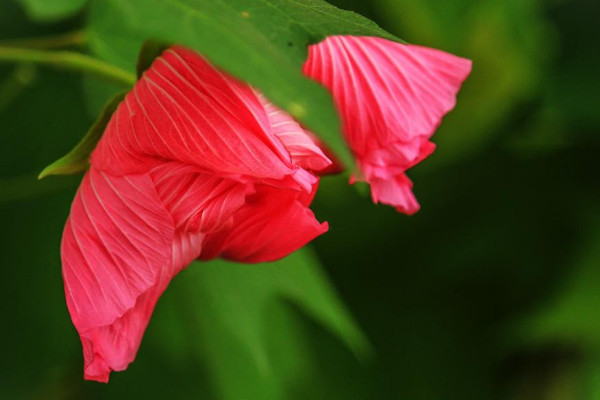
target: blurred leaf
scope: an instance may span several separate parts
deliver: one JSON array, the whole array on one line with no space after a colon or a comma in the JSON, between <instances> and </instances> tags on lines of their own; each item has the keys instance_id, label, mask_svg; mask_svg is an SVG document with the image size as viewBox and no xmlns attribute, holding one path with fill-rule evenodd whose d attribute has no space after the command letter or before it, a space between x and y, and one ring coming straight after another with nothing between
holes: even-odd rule
<instances>
[{"instance_id":1,"label":"blurred leaf","mask_svg":"<svg viewBox=\"0 0 600 400\"><path fill-rule=\"evenodd\" d=\"M45 168L39 175L38 180L51 175L67 175L79 173L85 171L89 166L89 158L97 143L100 139L113 114L121 102L124 98L126 93L121 93L109 101L104 108L101 114L84 137L81 140L69 153Z\"/></svg>"},{"instance_id":2,"label":"blurred leaf","mask_svg":"<svg viewBox=\"0 0 600 400\"><path fill-rule=\"evenodd\" d=\"M586 399L596 399L600 398L600 355L595 353L595 359L590 363L587 375L589 382Z\"/></svg>"},{"instance_id":3,"label":"blurred leaf","mask_svg":"<svg viewBox=\"0 0 600 400\"><path fill-rule=\"evenodd\" d=\"M313 369L306 345L306 338L290 326L289 311L280 310L274 313L272 307L285 301L295 305L342 341L359 357L368 356L369 346L361 332L355 325L322 272L317 261L307 249L298 251L280 262L248 266L219 260L208 263L196 263L191 266L176 279L173 290L181 294L177 312L188 316L187 325L197 322L198 351L207 361L216 386L223 399L241 398L250 399L285 399L282 395L283 388L282 369L276 360L283 358L295 363L292 369L297 373ZM274 356L271 351L273 331L277 327L287 327L284 334L286 338ZM289 322L281 324L280 317Z\"/></svg>"},{"instance_id":4,"label":"blurred leaf","mask_svg":"<svg viewBox=\"0 0 600 400\"><path fill-rule=\"evenodd\" d=\"M300 2L292 0L98 0L93 2L89 20L90 26L90 42L94 51L107 60L132 69L140 46L147 39L184 45L196 50L217 66L262 90L270 100L287 111L319 135L337 154L346 165L352 165L352 158L339 131L339 122L330 97L320 85L303 76L301 69L307 55L307 46L333 34L349 34L377 36L398 40L369 20L356 14L338 9L321 0L308 0Z\"/></svg>"},{"instance_id":5,"label":"blurred leaf","mask_svg":"<svg viewBox=\"0 0 600 400\"><path fill-rule=\"evenodd\" d=\"M83 90L86 100L86 114L94 121L102 112L107 103L113 98L123 91L123 87L120 85L100 80L93 77L83 76Z\"/></svg>"},{"instance_id":6,"label":"blurred leaf","mask_svg":"<svg viewBox=\"0 0 600 400\"><path fill-rule=\"evenodd\" d=\"M79 80L75 77L65 74L40 69L35 84L24 88L18 96L0 112L0 177L9 179L31 173L31 185L39 184L35 177L34 171L41 171L52 158L56 158L70 149L91 124L91 120L86 115L84 106L85 101Z\"/></svg>"},{"instance_id":7,"label":"blurred leaf","mask_svg":"<svg viewBox=\"0 0 600 400\"><path fill-rule=\"evenodd\" d=\"M24 6L31 19L42 21L50 21L65 18L71 16L81 10L88 0L16 0Z\"/></svg>"},{"instance_id":8,"label":"blurred leaf","mask_svg":"<svg viewBox=\"0 0 600 400\"><path fill-rule=\"evenodd\" d=\"M585 244L572 265L572 275L560 288L560 292L542 309L522 322L521 331L526 340L541 343L555 342L570 343L586 346L600 353L600 315L598 311L600 303L600 225L597 216L591 226L594 230L588 235L589 241Z\"/></svg>"},{"instance_id":9,"label":"blurred leaf","mask_svg":"<svg viewBox=\"0 0 600 400\"><path fill-rule=\"evenodd\" d=\"M591 130L591 136L598 137L596 133L597 128L600 124L600 113L598 113L598 104L600 104L600 79L598 79L598 71L600 64L600 52L595 51L596 47L594 43L600 38L600 26L597 22L600 11L600 2L593 0L580 0L576 1L562 1L550 8L549 13L555 25L556 34L560 39L559 44L557 65L551 70L548 79L549 84L544 87L546 113L558 116L569 127L578 127L578 132L576 138L587 131ZM563 128L562 133L566 140L574 139L569 131Z\"/></svg>"},{"instance_id":10,"label":"blurred leaf","mask_svg":"<svg viewBox=\"0 0 600 400\"><path fill-rule=\"evenodd\" d=\"M81 348L66 308L60 268L60 238L70 203L77 185L77 179L70 179L42 182L37 181L36 174L49 159L65 151L91 122L85 115L85 100L77 77L41 69L36 71L37 79L19 93L0 113L0 252L1 277L0 282L0 342L3 346L3 366L0 375L0 399L67 399L76 388L81 378L81 369L76 370L77 381L71 380L70 368L81 364ZM71 398L81 398L74 394Z\"/></svg>"}]
</instances>

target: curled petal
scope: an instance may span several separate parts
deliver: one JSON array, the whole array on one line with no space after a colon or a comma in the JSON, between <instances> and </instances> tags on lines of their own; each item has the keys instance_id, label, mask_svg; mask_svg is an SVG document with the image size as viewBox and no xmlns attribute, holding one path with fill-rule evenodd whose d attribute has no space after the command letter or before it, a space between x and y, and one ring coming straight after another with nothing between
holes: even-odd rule
<instances>
[{"instance_id":1,"label":"curled petal","mask_svg":"<svg viewBox=\"0 0 600 400\"><path fill-rule=\"evenodd\" d=\"M416 202L404 175L405 171L427 157L434 149L428 140L439 125L443 116L455 106L457 93L471 70L471 61L438 50L412 45L406 45L374 37L334 36L309 48L309 56L304 66L304 73L321 83L331 91L342 118L344 134L356 157L364 179L373 185L376 179L379 188L373 198L411 213L417 209ZM385 185L382 180L389 180Z\"/></svg>"},{"instance_id":2,"label":"curled petal","mask_svg":"<svg viewBox=\"0 0 600 400\"><path fill-rule=\"evenodd\" d=\"M108 381L110 371L123 371L134 359L157 301L167 287L172 278L199 255L204 234L177 233L172 248L172 262L162 268L154 285L144 292L137 300L135 306L129 310L109 325L95 327L80 333L84 351L84 374L86 379L104 382Z\"/></svg>"},{"instance_id":3,"label":"curled petal","mask_svg":"<svg viewBox=\"0 0 600 400\"><path fill-rule=\"evenodd\" d=\"M63 235L62 248L63 276L68 307L74 324L80 335L84 348L86 379L106 381L111 370L122 370L133 360L156 301L169 282L171 277L200 253L203 235L195 235L175 233L173 219L161 202L150 176L145 174L116 177L93 168L85 176L74 201Z\"/></svg>"},{"instance_id":4,"label":"curled petal","mask_svg":"<svg viewBox=\"0 0 600 400\"><path fill-rule=\"evenodd\" d=\"M372 198L374 203L382 203L392 205L400 212L411 215L419 211L420 207L412 191L413 184L405 174L400 174L390 178L383 179L379 178L374 178L370 180Z\"/></svg>"},{"instance_id":5,"label":"curled petal","mask_svg":"<svg viewBox=\"0 0 600 400\"><path fill-rule=\"evenodd\" d=\"M92 168L84 178L72 206L70 216L65 227L62 243L63 276L65 281L67 300L73 321L78 329L83 330L96 326L109 324L133 307L137 299L142 293L155 284L161 269L171 262L171 246L174 234L172 218L160 202L150 178L145 175L115 177Z\"/></svg>"},{"instance_id":6,"label":"curled petal","mask_svg":"<svg viewBox=\"0 0 600 400\"><path fill-rule=\"evenodd\" d=\"M269 119L255 92L248 86L237 81L214 68L198 54L180 47L173 47L159 57L127 96L109 123L101 141L92 155L92 165L117 175L141 173L169 161L175 161L198 167L221 176L281 179L295 172L288 151L270 132Z\"/></svg>"},{"instance_id":7,"label":"curled petal","mask_svg":"<svg viewBox=\"0 0 600 400\"><path fill-rule=\"evenodd\" d=\"M232 214L244 205L246 195L252 191L252 185L216 176L203 172L196 167L174 162L170 162L152 169L150 173L161 201L173 217L176 228L183 231L208 233L220 229L231 222Z\"/></svg>"},{"instance_id":8,"label":"curled petal","mask_svg":"<svg viewBox=\"0 0 600 400\"><path fill-rule=\"evenodd\" d=\"M303 246L316 237L328 230L328 224L318 222L307 204L311 197L298 191L277 189L267 186L257 186L256 193L248 197L247 204L234 215L234 221L231 228L207 236L201 258L210 259L219 256L236 261L253 263L273 261L283 257Z\"/></svg>"},{"instance_id":9,"label":"curled petal","mask_svg":"<svg viewBox=\"0 0 600 400\"><path fill-rule=\"evenodd\" d=\"M332 162L317 144L316 139L310 132L306 131L288 114L271 103L261 94L258 94L268 116L272 132L277 137L282 141L285 147L290 154L293 162L297 165L305 169L317 172L323 171L332 165Z\"/></svg>"}]
</instances>

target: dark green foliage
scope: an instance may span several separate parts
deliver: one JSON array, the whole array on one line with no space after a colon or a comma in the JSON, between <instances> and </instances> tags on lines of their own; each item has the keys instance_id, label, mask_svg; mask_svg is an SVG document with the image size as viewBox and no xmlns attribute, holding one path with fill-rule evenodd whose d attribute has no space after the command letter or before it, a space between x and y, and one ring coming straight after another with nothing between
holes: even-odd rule
<instances>
[{"instance_id":1,"label":"dark green foliage","mask_svg":"<svg viewBox=\"0 0 600 400\"><path fill-rule=\"evenodd\" d=\"M81 10L87 2L87 0L18 0L14 0L22 5L28 14L32 19L44 22L59 20L66 17L72 16Z\"/></svg>"},{"instance_id":2,"label":"dark green foliage","mask_svg":"<svg viewBox=\"0 0 600 400\"><path fill-rule=\"evenodd\" d=\"M415 217L404 217L385 207L374 205L341 177L324 178L314 208L320 220L329 220L331 231L317 240L312 249L270 266L196 263L177 277L159 302L137 358L126 372L114 374L108 386L83 381L80 343L67 313L60 271L60 236L79 178L35 179L39 170L70 150L94 121L102 104L120 89L92 79L28 65L0 66L0 343L3 349L0 379L0 399L242 399L579 400L595 400L600 396L599 247L600 189L597 172L600 126L596 110L599 9L595 1L474 0L364 1L336 0L334 4L367 13L391 32L416 43L438 47L474 59L474 73L459 96L458 109L447 117L435 138L439 146L432 157L409 173L423 209ZM0 40L57 33L76 28L90 29L90 52L133 73L140 46L147 36L184 43L201 49L220 65L277 96L282 105L297 100L309 105L307 119L323 115L321 134L336 124L328 96L293 72L301 65L306 44L335 29L378 31L375 27L352 15L347 26L332 22L312 1L143 1L99 0L91 3L85 22L69 20L63 24L41 25L29 21L17 2L0 2ZM308 3L316 27L298 25L289 7ZM272 59L285 72L273 73ZM202 5L207 14L189 11ZM212 20L217 11L230 17ZM147 22L161 14L163 21Z\"/></svg>"},{"instance_id":3,"label":"dark green foliage","mask_svg":"<svg viewBox=\"0 0 600 400\"><path fill-rule=\"evenodd\" d=\"M125 92L115 96L108 102L97 119L87 133L75 147L66 155L49 165L40 173L38 178L41 179L50 175L69 175L83 172L89 168L89 158L92 152L95 148L111 118L125 96Z\"/></svg>"}]
</instances>

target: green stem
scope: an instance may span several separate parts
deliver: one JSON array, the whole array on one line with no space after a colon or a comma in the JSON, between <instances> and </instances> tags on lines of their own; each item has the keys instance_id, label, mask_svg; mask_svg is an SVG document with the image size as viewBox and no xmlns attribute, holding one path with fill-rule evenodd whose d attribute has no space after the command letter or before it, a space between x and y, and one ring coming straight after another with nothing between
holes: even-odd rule
<instances>
[{"instance_id":1,"label":"green stem","mask_svg":"<svg viewBox=\"0 0 600 400\"><path fill-rule=\"evenodd\" d=\"M80 53L69 51L55 51L39 50L16 48L0 46L0 63L5 62L29 62L37 64L52 66L58 68L90 73L104 79L129 86L133 86L137 80L134 75L117 67L94 58Z\"/></svg>"},{"instance_id":2,"label":"green stem","mask_svg":"<svg viewBox=\"0 0 600 400\"><path fill-rule=\"evenodd\" d=\"M5 40L0 41L0 46L13 48L15 47L24 48L47 49L52 49L77 46L82 46L86 44L88 39L87 33L83 30L80 30L51 36L34 38L28 38Z\"/></svg>"}]
</instances>

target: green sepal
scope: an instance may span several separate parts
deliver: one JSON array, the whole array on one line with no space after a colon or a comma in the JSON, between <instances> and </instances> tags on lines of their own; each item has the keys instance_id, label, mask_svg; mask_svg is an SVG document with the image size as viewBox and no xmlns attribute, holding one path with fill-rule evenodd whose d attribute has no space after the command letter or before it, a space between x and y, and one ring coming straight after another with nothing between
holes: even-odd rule
<instances>
[{"instance_id":1,"label":"green sepal","mask_svg":"<svg viewBox=\"0 0 600 400\"><path fill-rule=\"evenodd\" d=\"M112 98L106 105L98 118L80 142L67 154L48 166L39 174L38 179L44 178L50 175L69 175L83 172L89 168L89 158L92 152L95 148L112 116L125 96L126 92L123 92Z\"/></svg>"}]
</instances>

